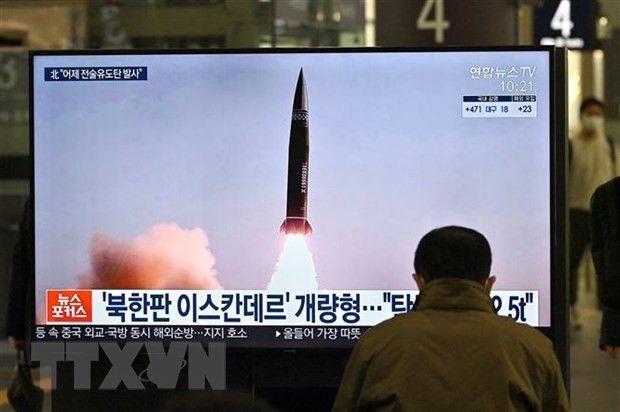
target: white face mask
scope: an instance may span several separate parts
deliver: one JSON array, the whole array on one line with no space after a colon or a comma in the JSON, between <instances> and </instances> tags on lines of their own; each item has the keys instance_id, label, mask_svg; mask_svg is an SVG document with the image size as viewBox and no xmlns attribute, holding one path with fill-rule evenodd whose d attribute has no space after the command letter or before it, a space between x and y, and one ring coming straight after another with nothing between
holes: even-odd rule
<instances>
[{"instance_id":1,"label":"white face mask","mask_svg":"<svg viewBox=\"0 0 620 412\"><path fill-rule=\"evenodd\" d=\"M585 131L590 132L603 132L604 124L604 120L602 116L594 115L585 115L582 119L582 124Z\"/></svg>"}]
</instances>

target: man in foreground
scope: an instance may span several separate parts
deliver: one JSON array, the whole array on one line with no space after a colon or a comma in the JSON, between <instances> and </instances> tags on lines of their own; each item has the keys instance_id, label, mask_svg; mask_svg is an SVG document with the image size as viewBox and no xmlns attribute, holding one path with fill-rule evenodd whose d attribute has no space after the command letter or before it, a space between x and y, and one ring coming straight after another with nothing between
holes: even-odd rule
<instances>
[{"instance_id":1,"label":"man in foreground","mask_svg":"<svg viewBox=\"0 0 620 412\"><path fill-rule=\"evenodd\" d=\"M433 230L422 238L415 253L415 281L421 292L414 311L397 316L374 327L364 334L354 349L348 362L334 406L333 411L566 411L569 407L560 369L550 341L537 330L496 314L489 294L496 277L490 277L491 253L489 243L482 234L467 228L452 226Z\"/></svg>"}]
</instances>

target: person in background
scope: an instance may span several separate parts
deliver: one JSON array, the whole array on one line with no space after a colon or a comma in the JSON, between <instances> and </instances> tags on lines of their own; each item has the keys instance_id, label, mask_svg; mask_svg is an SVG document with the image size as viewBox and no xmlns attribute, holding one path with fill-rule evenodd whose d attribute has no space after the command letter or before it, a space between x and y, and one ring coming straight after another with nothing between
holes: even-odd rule
<instances>
[{"instance_id":1,"label":"person in background","mask_svg":"<svg viewBox=\"0 0 620 412\"><path fill-rule=\"evenodd\" d=\"M31 200L27 198L19 224L19 230L14 250L11 271L11 279L6 329L10 344L17 350L25 349L30 339L31 329L34 322L34 272L32 243L33 239Z\"/></svg>"},{"instance_id":2,"label":"person in background","mask_svg":"<svg viewBox=\"0 0 620 412\"><path fill-rule=\"evenodd\" d=\"M612 358L617 359L620 354L620 177L616 177L596 189L592 198L591 207L592 250L593 260L599 284L599 291L603 314L599 346L609 354Z\"/></svg>"},{"instance_id":3,"label":"person in background","mask_svg":"<svg viewBox=\"0 0 620 412\"><path fill-rule=\"evenodd\" d=\"M497 315L489 295L496 278L490 275L492 257L489 243L482 234L464 227L451 226L433 230L422 238L415 253L414 264L415 269L414 280L421 291L414 310L383 322L367 331L356 344L346 367L333 408L336 412L347 411L568 411L569 405L559 365L550 340L537 330L527 325L515 323L511 318Z\"/></svg>"},{"instance_id":4,"label":"person in background","mask_svg":"<svg viewBox=\"0 0 620 412\"><path fill-rule=\"evenodd\" d=\"M591 97L584 99L580 107L580 114L581 128L569 139L569 182L568 195L569 217L569 294L571 309L571 323L574 328L580 328L576 306L578 298L578 269L582 258L591 243L590 228L590 200L595 189L605 182L618 175L618 153L613 141L605 132L605 109L603 103L595 98Z\"/></svg>"}]
</instances>

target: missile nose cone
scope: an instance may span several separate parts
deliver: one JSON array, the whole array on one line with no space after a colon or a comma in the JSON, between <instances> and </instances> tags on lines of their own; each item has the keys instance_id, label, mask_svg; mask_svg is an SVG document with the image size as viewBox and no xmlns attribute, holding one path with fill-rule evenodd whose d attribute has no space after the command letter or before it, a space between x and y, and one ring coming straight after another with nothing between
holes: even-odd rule
<instances>
[{"instance_id":1,"label":"missile nose cone","mask_svg":"<svg viewBox=\"0 0 620 412\"><path fill-rule=\"evenodd\" d=\"M294 97L293 108L295 110L308 110L308 103L306 87L305 80L303 73L303 68L301 68L299 74L298 78Z\"/></svg>"}]
</instances>

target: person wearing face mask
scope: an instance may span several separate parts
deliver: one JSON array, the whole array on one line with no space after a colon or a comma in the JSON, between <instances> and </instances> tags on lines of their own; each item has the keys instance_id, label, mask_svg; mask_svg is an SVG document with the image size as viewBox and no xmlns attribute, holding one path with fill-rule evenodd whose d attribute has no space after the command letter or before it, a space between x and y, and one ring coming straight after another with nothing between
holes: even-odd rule
<instances>
[{"instance_id":1,"label":"person wearing face mask","mask_svg":"<svg viewBox=\"0 0 620 412\"><path fill-rule=\"evenodd\" d=\"M574 328L579 328L578 315L575 306L577 301L578 279L577 272L582 257L591 242L590 229L590 200L596 188L619 174L618 169L618 159L619 155L612 139L606 135L604 119L605 111L603 103L595 98L591 97L584 100L580 107L580 114L581 128L569 139L569 186L568 195L569 217L569 265L570 277L569 282L571 313L571 320Z\"/></svg>"}]
</instances>

